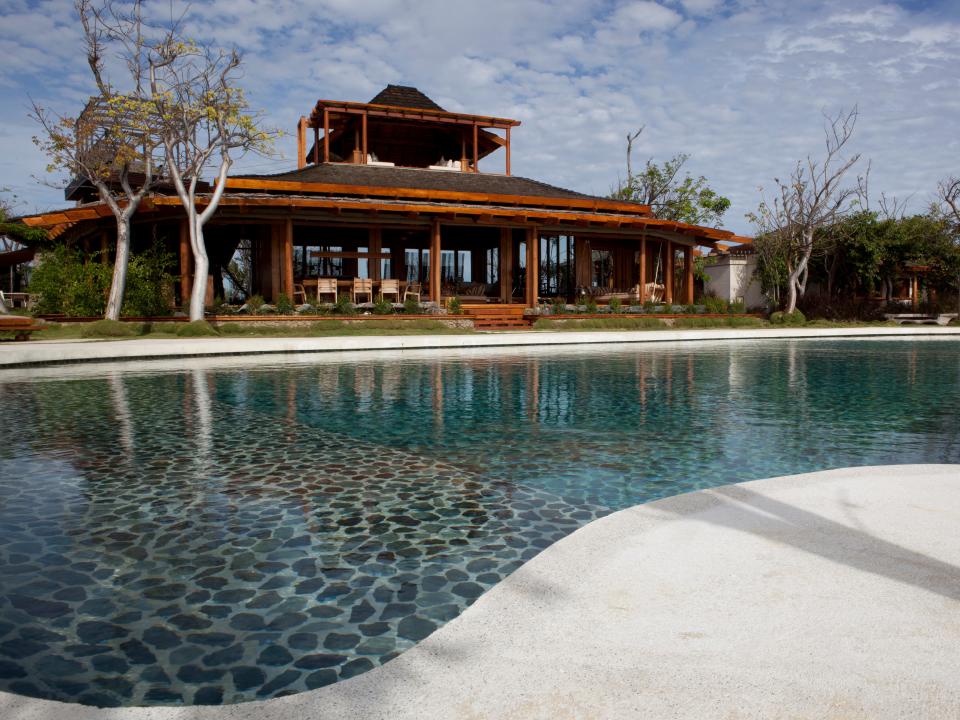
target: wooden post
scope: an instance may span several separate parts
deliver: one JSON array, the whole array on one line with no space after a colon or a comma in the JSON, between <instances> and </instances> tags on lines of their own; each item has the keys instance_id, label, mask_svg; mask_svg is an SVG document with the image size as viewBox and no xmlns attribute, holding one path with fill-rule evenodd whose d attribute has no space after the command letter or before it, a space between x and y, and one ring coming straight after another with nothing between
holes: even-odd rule
<instances>
[{"instance_id":1,"label":"wooden post","mask_svg":"<svg viewBox=\"0 0 960 720\"><path fill-rule=\"evenodd\" d=\"M365 164L368 162L368 129L367 114L365 110L362 116L362 129L361 133L362 137L362 163Z\"/></svg>"},{"instance_id":2,"label":"wooden post","mask_svg":"<svg viewBox=\"0 0 960 720\"><path fill-rule=\"evenodd\" d=\"M466 173L469 169L469 163L467 158L466 139L466 132L464 129L461 133L461 143L462 147L461 158L461 171Z\"/></svg>"},{"instance_id":3,"label":"wooden post","mask_svg":"<svg viewBox=\"0 0 960 720\"><path fill-rule=\"evenodd\" d=\"M641 237L640 247L639 270L639 303L642 304L646 301L646 292L645 288L646 282L646 262L647 256L646 237L645 234Z\"/></svg>"},{"instance_id":4,"label":"wooden post","mask_svg":"<svg viewBox=\"0 0 960 720\"><path fill-rule=\"evenodd\" d=\"M435 302L439 305L441 301L441 264L440 260L441 252L441 228L439 220L434 218L431 229L430 258L430 285L429 292L431 301Z\"/></svg>"},{"instance_id":5,"label":"wooden post","mask_svg":"<svg viewBox=\"0 0 960 720\"><path fill-rule=\"evenodd\" d=\"M694 259L692 246L684 246L684 269L685 273L684 286L684 304L689 305L694 305Z\"/></svg>"},{"instance_id":6,"label":"wooden post","mask_svg":"<svg viewBox=\"0 0 960 720\"><path fill-rule=\"evenodd\" d=\"M323 112L324 136L324 152L323 157L324 159L324 163L329 163L329 110L325 107Z\"/></svg>"},{"instance_id":7,"label":"wooden post","mask_svg":"<svg viewBox=\"0 0 960 720\"><path fill-rule=\"evenodd\" d=\"M279 295L284 292L284 244L286 233L286 221L276 221L271 224L269 260L271 282L270 295L267 300L274 303L278 300Z\"/></svg>"},{"instance_id":8,"label":"wooden post","mask_svg":"<svg viewBox=\"0 0 960 720\"><path fill-rule=\"evenodd\" d=\"M285 225L285 231L283 239L283 292L292 302L294 295L293 256L293 222L291 218L287 218Z\"/></svg>"},{"instance_id":9,"label":"wooden post","mask_svg":"<svg viewBox=\"0 0 960 720\"><path fill-rule=\"evenodd\" d=\"M500 298L501 302L509 304L512 300L512 229L508 227L501 228L499 251L499 266Z\"/></svg>"},{"instance_id":10,"label":"wooden post","mask_svg":"<svg viewBox=\"0 0 960 720\"><path fill-rule=\"evenodd\" d=\"M369 236L368 247L371 255L380 255L382 252L382 239L381 228L377 227L373 227L368 230ZM378 257L371 257L368 261L369 276L372 280L377 281L381 280L381 259Z\"/></svg>"},{"instance_id":11,"label":"wooden post","mask_svg":"<svg viewBox=\"0 0 960 720\"><path fill-rule=\"evenodd\" d=\"M912 308L916 311L919 306L919 288L918 275L915 271L912 275L911 284Z\"/></svg>"},{"instance_id":12,"label":"wooden post","mask_svg":"<svg viewBox=\"0 0 960 720\"><path fill-rule=\"evenodd\" d=\"M319 144L320 146L319 128L314 127L314 135L313 158L313 164L319 164Z\"/></svg>"},{"instance_id":13,"label":"wooden post","mask_svg":"<svg viewBox=\"0 0 960 720\"><path fill-rule=\"evenodd\" d=\"M185 219L180 222L179 235L180 284L181 293L181 307L186 307L189 303L190 294L192 285L191 280L191 274L192 254L189 237L189 229L188 220Z\"/></svg>"},{"instance_id":14,"label":"wooden post","mask_svg":"<svg viewBox=\"0 0 960 720\"><path fill-rule=\"evenodd\" d=\"M539 234L536 227L527 229L526 246L526 303L528 307L535 307L538 301L539 283Z\"/></svg>"},{"instance_id":15,"label":"wooden post","mask_svg":"<svg viewBox=\"0 0 960 720\"><path fill-rule=\"evenodd\" d=\"M506 175L511 176L511 129L509 126L506 129L506 144L505 148L506 156Z\"/></svg>"},{"instance_id":16,"label":"wooden post","mask_svg":"<svg viewBox=\"0 0 960 720\"><path fill-rule=\"evenodd\" d=\"M665 252L664 265L664 282L665 288L664 295L664 299L667 304L673 304L674 266L674 258L673 245L671 241L667 240L664 243Z\"/></svg>"},{"instance_id":17,"label":"wooden post","mask_svg":"<svg viewBox=\"0 0 960 720\"><path fill-rule=\"evenodd\" d=\"M475 123L473 123L473 172L479 172L478 165L478 125Z\"/></svg>"},{"instance_id":18,"label":"wooden post","mask_svg":"<svg viewBox=\"0 0 960 720\"><path fill-rule=\"evenodd\" d=\"M300 169L306 166L306 136L307 118L302 116L301 116L298 122L297 129L297 168Z\"/></svg>"}]
</instances>

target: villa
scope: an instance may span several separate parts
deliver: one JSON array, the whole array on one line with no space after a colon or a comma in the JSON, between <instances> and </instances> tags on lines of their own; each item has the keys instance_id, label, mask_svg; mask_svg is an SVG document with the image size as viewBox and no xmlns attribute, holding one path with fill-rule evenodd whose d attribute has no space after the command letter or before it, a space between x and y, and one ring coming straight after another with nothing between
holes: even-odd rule
<instances>
[{"instance_id":1,"label":"villa","mask_svg":"<svg viewBox=\"0 0 960 720\"><path fill-rule=\"evenodd\" d=\"M312 301L318 294L351 294L358 289L399 301L407 294L436 304L457 295L469 306L524 308L536 306L542 298L575 299L589 294L600 301L619 295L625 300L693 304L693 253L696 246L711 247L734 236L730 232L655 218L647 205L590 196L511 174L511 132L519 120L446 111L414 87L389 85L367 103L321 100L297 125L297 168L279 174L230 176L219 209L204 231L211 264L208 299L224 295L224 273L242 242L251 256L250 292L275 301L282 293L296 302ZM74 208L22 218L29 225L45 227L53 238L90 251L110 248L115 220L90 183L75 182L65 191ZM133 252L159 237L178 255L180 280L173 297L180 306L189 295L192 273L187 227L178 197L162 189L142 203L134 221ZM539 267L539 274L527 273L528 267Z\"/></svg>"}]
</instances>

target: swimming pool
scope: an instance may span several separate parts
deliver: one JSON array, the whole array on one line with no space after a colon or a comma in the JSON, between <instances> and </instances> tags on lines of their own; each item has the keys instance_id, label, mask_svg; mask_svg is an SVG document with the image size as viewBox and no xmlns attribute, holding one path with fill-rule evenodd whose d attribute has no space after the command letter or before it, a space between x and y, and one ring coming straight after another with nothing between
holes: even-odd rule
<instances>
[{"instance_id":1,"label":"swimming pool","mask_svg":"<svg viewBox=\"0 0 960 720\"><path fill-rule=\"evenodd\" d=\"M0 372L0 396L7 438L0 451L0 690L95 705L225 704L298 692L350 678L391 659L467 608L477 597L546 546L597 517L637 503L731 482L852 465L960 461L960 340L852 341L780 341L525 351L471 351L443 359L395 354L348 361L264 362L215 369L203 362L164 372L129 365L123 370L46 371L35 379Z\"/></svg>"}]
</instances>

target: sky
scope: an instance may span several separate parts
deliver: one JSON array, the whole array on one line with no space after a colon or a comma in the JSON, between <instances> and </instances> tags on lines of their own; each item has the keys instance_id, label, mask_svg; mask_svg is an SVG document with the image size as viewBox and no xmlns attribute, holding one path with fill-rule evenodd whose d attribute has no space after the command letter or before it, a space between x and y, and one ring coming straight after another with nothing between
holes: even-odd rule
<instances>
[{"instance_id":1,"label":"sky","mask_svg":"<svg viewBox=\"0 0 960 720\"><path fill-rule=\"evenodd\" d=\"M266 124L284 130L273 157L250 156L237 162L236 172L278 172L295 167L296 123L320 98L366 102L388 83L416 86L447 110L514 118L523 122L512 134L512 173L592 194L606 195L625 174L626 133L645 125L634 151L634 166L650 159L661 162L680 152L691 155L686 168L733 202L722 225L744 235L754 230L744 215L757 207L762 189L787 176L798 160L824 154L823 116L858 106L859 119L850 148L870 161L870 190L874 204L882 193L908 201L909 211L922 212L934 197L937 180L960 172L960 3L951 0L890 3L799 0L314 0L197 0L185 11L186 32L198 41L241 50L244 56L243 85L253 108L263 111ZM16 194L19 213L65 207L62 192L50 187L45 157L30 141L38 129L28 116L31 101L66 115L75 114L93 92L72 0L0 0L0 186ZM147 15L169 18L171 3L146 1ZM482 170L503 171L499 152L480 165Z\"/></svg>"}]
</instances>

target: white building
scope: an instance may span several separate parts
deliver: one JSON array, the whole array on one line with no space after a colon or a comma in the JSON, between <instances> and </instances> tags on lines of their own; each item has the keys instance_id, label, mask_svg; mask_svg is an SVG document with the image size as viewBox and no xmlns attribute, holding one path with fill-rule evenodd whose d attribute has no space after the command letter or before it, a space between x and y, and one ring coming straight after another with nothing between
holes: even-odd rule
<instances>
[{"instance_id":1,"label":"white building","mask_svg":"<svg viewBox=\"0 0 960 720\"><path fill-rule=\"evenodd\" d=\"M761 291L760 280L754 276L757 266L757 258L754 248L750 245L742 245L729 248L729 253L720 255L710 255L704 269L710 278L705 284L705 292L732 302L743 302L747 309L766 308L767 302Z\"/></svg>"}]
</instances>

